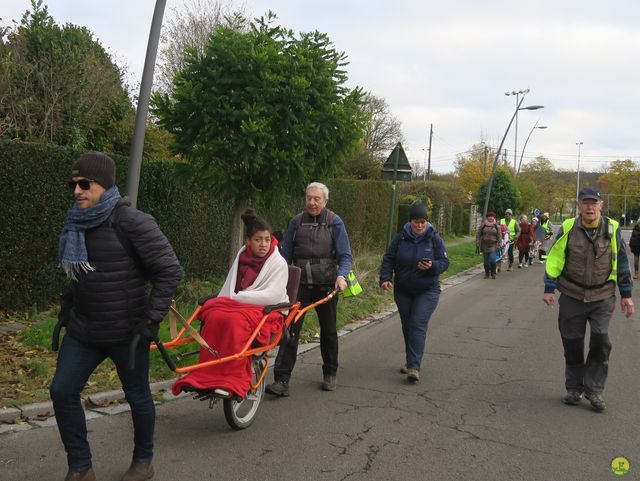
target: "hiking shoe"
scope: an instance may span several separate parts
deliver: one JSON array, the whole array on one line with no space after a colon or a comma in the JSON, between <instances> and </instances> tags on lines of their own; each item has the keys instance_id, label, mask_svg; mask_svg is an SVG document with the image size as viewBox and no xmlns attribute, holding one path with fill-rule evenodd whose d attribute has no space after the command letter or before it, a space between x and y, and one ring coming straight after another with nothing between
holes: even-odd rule
<instances>
[{"instance_id":1,"label":"hiking shoe","mask_svg":"<svg viewBox=\"0 0 640 481\"><path fill-rule=\"evenodd\" d=\"M408 374L408 370L406 366L407 365L403 365L400 369L400 373L404 374Z\"/></svg>"},{"instance_id":2,"label":"hiking shoe","mask_svg":"<svg viewBox=\"0 0 640 481\"><path fill-rule=\"evenodd\" d=\"M138 463L132 462L128 470L121 479L121 481L143 481L151 479L154 475L154 469L152 463Z\"/></svg>"},{"instance_id":3,"label":"hiking shoe","mask_svg":"<svg viewBox=\"0 0 640 481\"><path fill-rule=\"evenodd\" d=\"M419 370L411 368L407 368L407 378L409 382L415 383L419 381L420 377L420 375Z\"/></svg>"},{"instance_id":4,"label":"hiking shoe","mask_svg":"<svg viewBox=\"0 0 640 481\"><path fill-rule=\"evenodd\" d=\"M597 393L585 393L585 398L590 401L592 409L598 412L602 412L606 409L606 405L604 400L601 394Z\"/></svg>"},{"instance_id":5,"label":"hiking shoe","mask_svg":"<svg viewBox=\"0 0 640 481\"><path fill-rule=\"evenodd\" d=\"M64 481L95 481L96 479L94 469L90 468L86 470L78 472L76 471L68 471L67 475L65 476Z\"/></svg>"},{"instance_id":6,"label":"hiking shoe","mask_svg":"<svg viewBox=\"0 0 640 481\"><path fill-rule=\"evenodd\" d=\"M563 403L564 403L568 405L579 405L581 401L583 396L581 392L577 391L568 391L566 395L563 398Z\"/></svg>"},{"instance_id":7,"label":"hiking shoe","mask_svg":"<svg viewBox=\"0 0 640 481\"><path fill-rule=\"evenodd\" d=\"M285 397L289 396L289 390L288 386L289 382L282 380L276 380L275 382L266 386L265 390L267 393L282 397Z\"/></svg>"},{"instance_id":8,"label":"hiking shoe","mask_svg":"<svg viewBox=\"0 0 640 481\"><path fill-rule=\"evenodd\" d=\"M335 391L336 389L336 376L334 375L324 375L323 377L322 390L327 391Z\"/></svg>"}]
</instances>

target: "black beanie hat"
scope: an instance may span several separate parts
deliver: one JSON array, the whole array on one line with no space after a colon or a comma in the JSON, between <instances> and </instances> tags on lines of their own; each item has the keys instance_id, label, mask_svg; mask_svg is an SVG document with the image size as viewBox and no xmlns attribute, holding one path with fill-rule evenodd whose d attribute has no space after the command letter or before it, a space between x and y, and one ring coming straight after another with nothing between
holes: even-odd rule
<instances>
[{"instance_id":1,"label":"black beanie hat","mask_svg":"<svg viewBox=\"0 0 640 481\"><path fill-rule=\"evenodd\" d=\"M409 217L410 221L416 219L427 219L427 211L425 205L421 203L416 202L411 205L410 210L410 215Z\"/></svg>"},{"instance_id":2,"label":"black beanie hat","mask_svg":"<svg viewBox=\"0 0 640 481\"><path fill-rule=\"evenodd\" d=\"M83 177L95 181L106 189L112 188L115 184L116 165L112 158L100 152L89 152L81 156L74 162L71 173L71 177Z\"/></svg>"}]
</instances>

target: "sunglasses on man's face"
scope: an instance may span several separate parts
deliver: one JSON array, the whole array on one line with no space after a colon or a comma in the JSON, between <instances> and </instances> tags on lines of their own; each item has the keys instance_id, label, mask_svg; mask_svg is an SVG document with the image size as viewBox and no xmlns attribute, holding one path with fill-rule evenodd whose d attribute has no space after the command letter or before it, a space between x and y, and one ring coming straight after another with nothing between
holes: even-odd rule
<instances>
[{"instance_id":1,"label":"sunglasses on man's face","mask_svg":"<svg viewBox=\"0 0 640 481\"><path fill-rule=\"evenodd\" d=\"M93 181L95 180L86 179L81 179L77 181L71 180L70 180L68 184L72 192L74 192L76 188L76 186L78 186L83 190L89 190L91 187L91 183L95 182Z\"/></svg>"}]
</instances>

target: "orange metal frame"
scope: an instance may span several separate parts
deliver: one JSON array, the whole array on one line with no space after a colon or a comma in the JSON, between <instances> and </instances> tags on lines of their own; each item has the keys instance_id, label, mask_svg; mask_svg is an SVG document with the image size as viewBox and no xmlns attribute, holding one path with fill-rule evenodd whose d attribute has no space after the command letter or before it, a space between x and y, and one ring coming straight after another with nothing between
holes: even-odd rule
<instances>
[{"instance_id":1,"label":"orange metal frame","mask_svg":"<svg viewBox=\"0 0 640 481\"><path fill-rule=\"evenodd\" d=\"M330 300L336 295L337 291L334 290L325 297L301 309L299 302L276 310L284 314L288 311L284 324L283 330L269 344L251 348L253 342L266 321L269 314L264 315L247 341L240 352L213 360L176 368L175 372L180 373L186 373L207 367L225 363L268 351L275 348L279 343L283 334L284 330L294 323L298 322L303 315L311 309ZM183 326L174 339L162 344L168 349L196 341L191 337L185 337L186 328ZM194 322L203 307L199 305L186 322L190 325ZM255 385L252 382L252 390L255 390L261 383L267 370L266 365ZM152 344L150 349L157 349L156 345ZM266 356L263 358L268 363Z\"/></svg>"}]
</instances>

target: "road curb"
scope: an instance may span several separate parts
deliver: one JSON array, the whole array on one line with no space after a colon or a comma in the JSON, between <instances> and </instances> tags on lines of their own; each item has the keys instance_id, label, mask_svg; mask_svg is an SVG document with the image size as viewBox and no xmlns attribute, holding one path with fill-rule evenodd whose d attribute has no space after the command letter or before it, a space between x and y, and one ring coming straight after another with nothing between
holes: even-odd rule
<instances>
[{"instance_id":1,"label":"road curb","mask_svg":"<svg viewBox=\"0 0 640 481\"><path fill-rule=\"evenodd\" d=\"M48 427L56 425L51 401L29 404L16 408L0 408L0 434L11 432L25 431L37 427ZM116 415L130 410L122 390L114 390L90 394L83 397L82 402L86 418L90 419L107 415ZM346 325L338 331L338 336L341 337L375 323L384 321L397 313L397 306L372 315L366 319L355 321ZM186 392L174 397L170 389L176 378L150 383L151 392L156 398L160 397L164 403L187 396ZM478 265L442 280L440 285L443 291L460 284L483 272L482 265ZM314 341L299 346L298 352L299 356L319 347L319 342ZM274 359L277 353L277 348L268 353L269 358Z\"/></svg>"}]
</instances>

